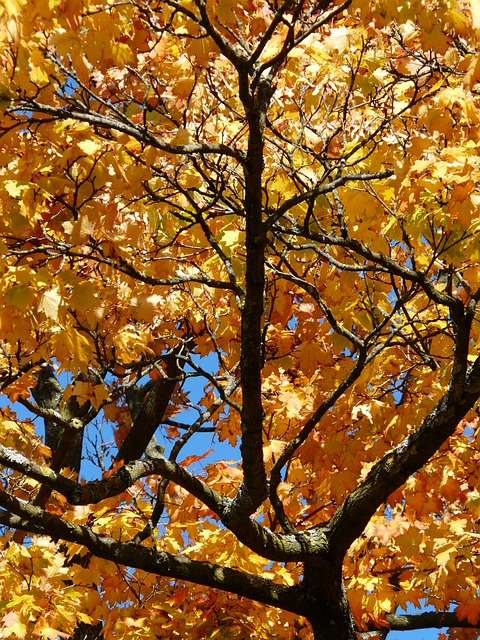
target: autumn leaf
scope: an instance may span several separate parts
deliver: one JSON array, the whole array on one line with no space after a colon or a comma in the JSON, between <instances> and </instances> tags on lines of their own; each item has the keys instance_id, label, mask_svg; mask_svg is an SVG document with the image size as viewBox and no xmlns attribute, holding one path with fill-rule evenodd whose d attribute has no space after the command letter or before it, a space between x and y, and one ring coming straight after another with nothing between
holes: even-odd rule
<instances>
[{"instance_id":1,"label":"autumn leaf","mask_svg":"<svg viewBox=\"0 0 480 640\"><path fill-rule=\"evenodd\" d=\"M26 625L21 622L18 614L13 611L11 611L2 618L2 634L6 637L15 637L22 638L26 637L26 631L27 633Z\"/></svg>"}]
</instances>

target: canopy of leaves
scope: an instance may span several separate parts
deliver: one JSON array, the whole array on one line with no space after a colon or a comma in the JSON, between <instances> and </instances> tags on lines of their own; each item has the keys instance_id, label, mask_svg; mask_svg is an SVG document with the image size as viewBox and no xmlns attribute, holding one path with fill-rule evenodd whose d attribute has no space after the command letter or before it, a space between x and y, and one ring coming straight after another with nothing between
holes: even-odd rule
<instances>
[{"instance_id":1,"label":"canopy of leaves","mask_svg":"<svg viewBox=\"0 0 480 640\"><path fill-rule=\"evenodd\" d=\"M480 329L477 306L480 296L480 9L475 0L318 0L2 0L0 14L0 434L2 552L0 560L0 636L7 638L69 638L77 626L101 623L103 638L303 638L351 640L367 630L450 626L450 638L467 637L479 623L480 434L474 409L480 394ZM438 613L396 617L397 610L428 605Z\"/></svg>"}]
</instances>

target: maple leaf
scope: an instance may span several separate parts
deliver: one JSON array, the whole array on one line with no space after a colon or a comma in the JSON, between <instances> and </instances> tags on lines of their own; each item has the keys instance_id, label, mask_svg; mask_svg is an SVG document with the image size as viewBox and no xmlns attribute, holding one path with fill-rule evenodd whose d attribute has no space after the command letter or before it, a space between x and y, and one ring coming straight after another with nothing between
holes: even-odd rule
<instances>
[{"instance_id":1,"label":"maple leaf","mask_svg":"<svg viewBox=\"0 0 480 640\"><path fill-rule=\"evenodd\" d=\"M460 618L466 618L472 625L476 625L478 621L480 614L480 605L477 600L477 602L465 603L467 604L460 604L456 607L456 611Z\"/></svg>"}]
</instances>

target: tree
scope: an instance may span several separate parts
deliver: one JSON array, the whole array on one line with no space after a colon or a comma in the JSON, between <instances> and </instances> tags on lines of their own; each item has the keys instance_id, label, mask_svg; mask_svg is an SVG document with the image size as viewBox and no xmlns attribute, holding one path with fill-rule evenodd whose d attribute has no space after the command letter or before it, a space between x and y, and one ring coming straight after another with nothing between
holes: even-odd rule
<instances>
[{"instance_id":1,"label":"tree","mask_svg":"<svg viewBox=\"0 0 480 640\"><path fill-rule=\"evenodd\" d=\"M446 626L451 638L470 637L479 624L479 428L475 407L480 395L480 336L477 307L480 297L479 29L480 11L473 0L408 1L311 0L3 0L0 35L1 372L0 521L4 528L1 564L2 637L205 638L303 638L353 640L359 633ZM397 613L426 604L435 607L430 613Z\"/></svg>"}]
</instances>

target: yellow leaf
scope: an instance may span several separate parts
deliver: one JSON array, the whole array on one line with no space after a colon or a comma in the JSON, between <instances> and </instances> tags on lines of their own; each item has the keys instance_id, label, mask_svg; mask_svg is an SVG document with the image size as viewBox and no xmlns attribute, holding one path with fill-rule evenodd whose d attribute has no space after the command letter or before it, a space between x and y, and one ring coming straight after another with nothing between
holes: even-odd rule
<instances>
[{"instance_id":1,"label":"yellow leaf","mask_svg":"<svg viewBox=\"0 0 480 640\"><path fill-rule=\"evenodd\" d=\"M117 352L117 358L125 362L130 362L136 360L139 354L145 353L151 351L147 346L147 336L143 335L132 326L126 326L114 336L113 343Z\"/></svg>"},{"instance_id":2,"label":"yellow leaf","mask_svg":"<svg viewBox=\"0 0 480 640\"><path fill-rule=\"evenodd\" d=\"M86 624L92 624L93 620L92 617L80 611L77 611L76 615L78 620Z\"/></svg>"},{"instance_id":3,"label":"yellow leaf","mask_svg":"<svg viewBox=\"0 0 480 640\"><path fill-rule=\"evenodd\" d=\"M380 593L378 596L378 607L379 607L381 611L390 612L394 609L394 604L391 597L387 596L384 596Z\"/></svg>"},{"instance_id":4,"label":"yellow leaf","mask_svg":"<svg viewBox=\"0 0 480 640\"><path fill-rule=\"evenodd\" d=\"M56 287L49 290L45 291L42 295L39 306L39 309L44 312L46 316L50 319L54 321L58 321L58 310L62 299L58 287Z\"/></svg>"},{"instance_id":5,"label":"yellow leaf","mask_svg":"<svg viewBox=\"0 0 480 640\"><path fill-rule=\"evenodd\" d=\"M34 302L35 297L34 290L27 285L20 285L9 288L6 294L6 301L14 307L23 312L30 311Z\"/></svg>"},{"instance_id":6,"label":"yellow leaf","mask_svg":"<svg viewBox=\"0 0 480 640\"><path fill-rule=\"evenodd\" d=\"M310 378L319 369L320 365L331 365L333 362L332 355L325 350L321 345L315 342L303 342L298 349L298 357L299 365L303 372Z\"/></svg>"},{"instance_id":7,"label":"yellow leaf","mask_svg":"<svg viewBox=\"0 0 480 640\"><path fill-rule=\"evenodd\" d=\"M41 85L48 84L49 80L48 74L44 67L46 62L45 58L38 50L34 50L31 55L31 63L30 78L34 84Z\"/></svg>"},{"instance_id":8,"label":"yellow leaf","mask_svg":"<svg viewBox=\"0 0 480 640\"><path fill-rule=\"evenodd\" d=\"M300 413L304 407L303 401L299 398L297 394L287 390L280 392L278 397L279 401L285 405L286 416L292 418L299 417Z\"/></svg>"},{"instance_id":9,"label":"yellow leaf","mask_svg":"<svg viewBox=\"0 0 480 640\"><path fill-rule=\"evenodd\" d=\"M112 46L112 52L114 61L118 67L122 69L127 64L132 60L132 49L128 44L120 42L115 42Z\"/></svg>"},{"instance_id":10,"label":"yellow leaf","mask_svg":"<svg viewBox=\"0 0 480 640\"><path fill-rule=\"evenodd\" d=\"M60 362L71 362L73 368L78 369L83 369L92 361L92 354L89 341L85 335L81 333L71 326L67 326L63 330L59 331L53 335L51 341L53 346L58 352L57 357Z\"/></svg>"},{"instance_id":11,"label":"yellow leaf","mask_svg":"<svg viewBox=\"0 0 480 640\"><path fill-rule=\"evenodd\" d=\"M356 421L360 419L361 416L365 416L371 423L373 420L369 404L360 404L353 407L352 412L352 421Z\"/></svg>"},{"instance_id":12,"label":"yellow leaf","mask_svg":"<svg viewBox=\"0 0 480 640\"><path fill-rule=\"evenodd\" d=\"M25 0L3 0L2 5L8 16L15 16L19 14L25 4Z\"/></svg>"},{"instance_id":13,"label":"yellow leaf","mask_svg":"<svg viewBox=\"0 0 480 640\"><path fill-rule=\"evenodd\" d=\"M39 618L35 626L35 635L40 636L44 640L56 640L60 637L59 630L51 627L45 619Z\"/></svg>"},{"instance_id":14,"label":"yellow leaf","mask_svg":"<svg viewBox=\"0 0 480 640\"><path fill-rule=\"evenodd\" d=\"M77 143L77 145L85 154L89 156L94 154L101 149L101 145L98 141L92 140L84 140Z\"/></svg>"},{"instance_id":15,"label":"yellow leaf","mask_svg":"<svg viewBox=\"0 0 480 640\"><path fill-rule=\"evenodd\" d=\"M8 180L4 183L3 187L12 198L18 198L22 196L24 192L29 186L29 184L24 182L13 180Z\"/></svg>"},{"instance_id":16,"label":"yellow leaf","mask_svg":"<svg viewBox=\"0 0 480 640\"><path fill-rule=\"evenodd\" d=\"M90 310L99 306L100 302L97 296L97 291L94 283L87 281L82 281L78 282L74 282L73 285L71 294L69 298L69 305L73 307L77 307L85 312Z\"/></svg>"},{"instance_id":17,"label":"yellow leaf","mask_svg":"<svg viewBox=\"0 0 480 640\"><path fill-rule=\"evenodd\" d=\"M135 297L131 300L133 308L137 310L142 319L148 322L152 322L161 313L162 305L165 301L165 297L158 294L151 294L139 297Z\"/></svg>"},{"instance_id":18,"label":"yellow leaf","mask_svg":"<svg viewBox=\"0 0 480 640\"><path fill-rule=\"evenodd\" d=\"M445 567L455 553L456 551L456 545L453 543L444 543L440 548L440 552L435 554L435 559L437 563L440 567Z\"/></svg>"},{"instance_id":19,"label":"yellow leaf","mask_svg":"<svg viewBox=\"0 0 480 640\"><path fill-rule=\"evenodd\" d=\"M475 517L479 517L480 513L480 492L474 488L472 491L470 491L466 500L466 504L470 510L471 510Z\"/></svg>"},{"instance_id":20,"label":"yellow leaf","mask_svg":"<svg viewBox=\"0 0 480 640\"><path fill-rule=\"evenodd\" d=\"M1 633L2 637L9 638L7 637L21 638L25 638L27 629L24 623L20 621L19 615L15 611L11 611L5 615L2 620L3 625Z\"/></svg>"},{"instance_id":21,"label":"yellow leaf","mask_svg":"<svg viewBox=\"0 0 480 640\"><path fill-rule=\"evenodd\" d=\"M234 254L237 249L239 245L240 236L244 236L244 232L237 229L231 229L223 232L219 240L219 244L227 256L230 257Z\"/></svg>"},{"instance_id":22,"label":"yellow leaf","mask_svg":"<svg viewBox=\"0 0 480 640\"><path fill-rule=\"evenodd\" d=\"M471 9L472 19L472 26L476 29L480 29L480 5L478 1L479 0L471 0L470 11Z\"/></svg>"},{"instance_id":23,"label":"yellow leaf","mask_svg":"<svg viewBox=\"0 0 480 640\"><path fill-rule=\"evenodd\" d=\"M265 461L271 460L277 458L282 452L285 448L286 444L284 441L276 440L269 440L263 447L263 456Z\"/></svg>"},{"instance_id":24,"label":"yellow leaf","mask_svg":"<svg viewBox=\"0 0 480 640\"><path fill-rule=\"evenodd\" d=\"M190 144L191 140L191 135L187 129L183 128L179 128L173 140L172 141L173 144L178 145L185 145Z\"/></svg>"}]
</instances>

